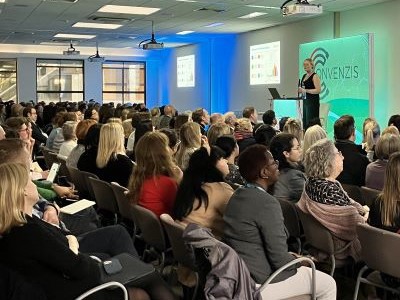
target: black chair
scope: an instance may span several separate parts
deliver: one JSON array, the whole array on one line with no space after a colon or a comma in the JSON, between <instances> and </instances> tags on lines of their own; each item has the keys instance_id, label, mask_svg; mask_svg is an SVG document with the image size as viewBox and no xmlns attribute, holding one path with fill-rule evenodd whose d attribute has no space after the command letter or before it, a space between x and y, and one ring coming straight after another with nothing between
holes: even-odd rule
<instances>
[{"instance_id":1,"label":"black chair","mask_svg":"<svg viewBox=\"0 0 400 300\"><path fill-rule=\"evenodd\" d=\"M381 191L366 187L362 186L364 187L361 187L361 194L362 196L364 204L370 206L374 203L373 202L378 196L381 192Z\"/></svg>"},{"instance_id":2,"label":"black chair","mask_svg":"<svg viewBox=\"0 0 400 300\"><path fill-rule=\"evenodd\" d=\"M362 205L365 205L365 203L361 193L361 189L359 186L347 184L342 184L343 189L347 192L348 196L354 200Z\"/></svg>"},{"instance_id":3,"label":"black chair","mask_svg":"<svg viewBox=\"0 0 400 300\"><path fill-rule=\"evenodd\" d=\"M95 199L99 212L106 212L112 215L112 220L114 224L117 224L118 218L118 208L114 193L110 183L101 180L96 178L90 177L88 178L94 193Z\"/></svg>"},{"instance_id":4,"label":"black chair","mask_svg":"<svg viewBox=\"0 0 400 300\"><path fill-rule=\"evenodd\" d=\"M293 238L296 242L297 246L297 253L300 254L302 250L302 246L301 239L302 236L300 219L296 210L295 204L289 201L285 200L279 200L279 202L281 206L284 219L284 223L287 230L289 234L289 238Z\"/></svg>"}]
</instances>

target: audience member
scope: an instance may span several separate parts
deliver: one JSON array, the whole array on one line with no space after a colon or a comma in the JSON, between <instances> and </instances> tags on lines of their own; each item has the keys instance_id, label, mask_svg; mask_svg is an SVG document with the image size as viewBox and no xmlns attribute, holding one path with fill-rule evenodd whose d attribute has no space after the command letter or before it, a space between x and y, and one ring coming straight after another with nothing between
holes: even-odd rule
<instances>
[{"instance_id":1,"label":"audience member","mask_svg":"<svg viewBox=\"0 0 400 300\"><path fill-rule=\"evenodd\" d=\"M268 111L264 112L262 119L264 124L269 125L273 127L275 127L277 125L277 121L275 113L273 110L266 110Z\"/></svg>"},{"instance_id":2,"label":"audience member","mask_svg":"<svg viewBox=\"0 0 400 300\"><path fill-rule=\"evenodd\" d=\"M394 126L392 125L387 127L383 130L381 135L383 135L387 133L393 134L397 136L400 136L400 134L399 130Z\"/></svg>"},{"instance_id":3,"label":"audience member","mask_svg":"<svg viewBox=\"0 0 400 300\"><path fill-rule=\"evenodd\" d=\"M264 283L272 273L295 258L288 251L286 230L284 225L282 212L279 202L266 191L277 181L279 174L278 166L264 145L252 145L240 154L238 163L241 174L249 184L236 190L227 205L224 216L225 225L224 234L224 239L238 254L245 262L254 280L259 284ZM286 269L261 292L262 299L284 299L305 294L310 294L311 280L311 269L303 266L294 265ZM334 278L317 270L316 274L316 299L336 300L336 288Z\"/></svg>"},{"instance_id":4,"label":"audience member","mask_svg":"<svg viewBox=\"0 0 400 300\"><path fill-rule=\"evenodd\" d=\"M172 156L174 156L178 149L180 142L178 139L178 136L174 129L166 128L163 129L161 129L157 131L166 135L168 139L168 145Z\"/></svg>"},{"instance_id":5,"label":"audience member","mask_svg":"<svg viewBox=\"0 0 400 300\"><path fill-rule=\"evenodd\" d=\"M35 155L39 154L40 148L40 146L46 144L47 138L47 134L43 133L43 132L37 124L36 124L38 116L35 108L31 107L25 107L23 111L23 117L27 117L30 122L32 127L32 137L35 141L34 147L33 151Z\"/></svg>"},{"instance_id":6,"label":"audience member","mask_svg":"<svg viewBox=\"0 0 400 300\"><path fill-rule=\"evenodd\" d=\"M377 143L375 149L376 160L368 165L366 171L365 186L374 189L378 190L382 190L384 186L385 175L387 166L388 160L391 154L400 151L400 137L392 134L385 134L380 137Z\"/></svg>"},{"instance_id":7,"label":"audience member","mask_svg":"<svg viewBox=\"0 0 400 300\"><path fill-rule=\"evenodd\" d=\"M200 125L201 133L202 135L206 135L206 127L209 123L210 122L210 118L208 113L207 110L206 110L202 108L199 108L192 112L192 118L193 122L197 123Z\"/></svg>"},{"instance_id":8,"label":"audience member","mask_svg":"<svg viewBox=\"0 0 400 300\"><path fill-rule=\"evenodd\" d=\"M370 162L374 161L374 156L375 146L380 136L380 129L379 125L375 120L371 118L368 118L364 121L363 126L363 134L362 149L367 153L367 157Z\"/></svg>"},{"instance_id":9,"label":"audience member","mask_svg":"<svg viewBox=\"0 0 400 300\"><path fill-rule=\"evenodd\" d=\"M243 118L245 118L249 119L253 127L258 123L258 116L257 111L254 107L250 106L249 107L245 107L242 114Z\"/></svg>"},{"instance_id":10,"label":"audience member","mask_svg":"<svg viewBox=\"0 0 400 300\"><path fill-rule=\"evenodd\" d=\"M210 120L210 124L211 126L215 124L222 123L226 122L225 121L224 116L220 113L213 113L212 115L211 113Z\"/></svg>"},{"instance_id":11,"label":"audience member","mask_svg":"<svg viewBox=\"0 0 400 300\"><path fill-rule=\"evenodd\" d=\"M224 115L224 122L233 130L234 130L237 120L237 118L234 112L226 112Z\"/></svg>"},{"instance_id":12,"label":"audience member","mask_svg":"<svg viewBox=\"0 0 400 300\"><path fill-rule=\"evenodd\" d=\"M283 131L281 132L292 134L296 137L300 144L304 143L303 142L303 130L301 124L301 122L295 119L289 118L286 122L283 128Z\"/></svg>"},{"instance_id":13,"label":"audience member","mask_svg":"<svg viewBox=\"0 0 400 300\"><path fill-rule=\"evenodd\" d=\"M272 126L260 123L255 126L254 125L253 133L256 143L264 145L268 147L269 147L271 140L277 133L277 132Z\"/></svg>"},{"instance_id":14,"label":"audience member","mask_svg":"<svg viewBox=\"0 0 400 300\"><path fill-rule=\"evenodd\" d=\"M237 142L239 147L239 151L241 152L249 146L256 144L256 142L253 136L253 127L249 119L245 118L241 118L237 120L237 121L234 132L234 136Z\"/></svg>"},{"instance_id":15,"label":"audience member","mask_svg":"<svg viewBox=\"0 0 400 300\"><path fill-rule=\"evenodd\" d=\"M194 152L190 158L188 167L185 171L181 182L179 186L173 210L173 217L186 224L193 223L197 223L203 227L210 228L215 236L221 237L223 232L223 215L227 204L233 193L233 189L228 184L224 182L224 178L229 172L227 161L223 158L224 152L219 148L213 145L209 154L206 148L202 147Z\"/></svg>"},{"instance_id":16,"label":"audience member","mask_svg":"<svg viewBox=\"0 0 400 300\"><path fill-rule=\"evenodd\" d=\"M365 186L365 175L367 166L369 162L368 158L361 153L361 149L354 143L355 139L355 122L353 117L349 115L344 115L337 120L334 124L335 147L342 153L344 158L343 165L343 172L338 176L338 181L344 184L348 184L360 186Z\"/></svg>"},{"instance_id":17,"label":"audience member","mask_svg":"<svg viewBox=\"0 0 400 300\"><path fill-rule=\"evenodd\" d=\"M180 138L181 142L178 150L176 153L175 158L179 167L184 171L188 165L189 159L193 152L201 147L202 143L201 127L198 123L192 122L187 123L183 124L180 130Z\"/></svg>"},{"instance_id":18,"label":"audience member","mask_svg":"<svg viewBox=\"0 0 400 300\"><path fill-rule=\"evenodd\" d=\"M173 106L171 105L166 105L164 108L164 114L160 116L159 120L159 124L157 126L158 129L167 128L169 128L169 125L171 121L175 114L175 110Z\"/></svg>"},{"instance_id":19,"label":"audience member","mask_svg":"<svg viewBox=\"0 0 400 300\"><path fill-rule=\"evenodd\" d=\"M350 255L357 262L360 258L360 252L361 248L360 243L357 237L356 226L359 223L364 223L368 218L369 207L361 205L350 198L336 179L343 169L343 156L340 151L336 148L333 142L326 139L323 139L313 144L306 152L304 158L305 171L308 178L300 200L297 204L302 211L313 216L319 222L332 233L335 249L341 249L350 242L350 246L343 251L335 255L336 259L344 259Z\"/></svg>"},{"instance_id":20,"label":"audience member","mask_svg":"<svg viewBox=\"0 0 400 300\"><path fill-rule=\"evenodd\" d=\"M84 142L87 134L90 127L97 123L96 122L96 121L91 119L87 119L79 122L76 127L75 134L77 139L77 143L76 147L72 150L66 161L66 165L69 166L77 168L78 161L80 157L84 152L85 151L85 147Z\"/></svg>"},{"instance_id":21,"label":"audience member","mask_svg":"<svg viewBox=\"0 0 400 300\"><path fill-rule=\"evenodd\" d=\"M168 139L165 134L158 132L149 132L144 135L137 145L136 160L136 165L131 175L129 184L130 196L132 203L140 205L152 211L158 216L164 213L171 214L177 190L177 185L180 181L182 176L182 171L178 168L173 161L171 153L168 146Z\"/></svg>"},{"instance_id":22,"label":"audience member","mask_svg":"<svg viewBox=\"0 0 400 300\"><path fill-rule=\"evenodd\" d=\"M287 121L290 117L282 117L279 121L279 131L282 132L283 132L283 129Z\"/></svg>"},{"instance_id":23,"label":"audience member","mask_svg":"<svg viewBox=\"0 0 400 300\"><path fill-rule=\"evenodd\" d=\"M77 142L76 131L77 122L69 121L68 121L63 124L62 131L64 141L61 145L58 155L59 158L64 159L66 160L70 154L73 149L77 146Z\"/></svg>"},{"instance_id":24,"label":"audience member","mask_svg":"<svg viewBox=\"0 0 400 300\"><path fill-rule=\"evenodd\" d=\"M232 133L230 128L227 124L223 123L218 123L211 125L207 133L207 137L209 145L215 145L215 143L218 137Z\"/></svg>"},{"instance_id":25,"label":"audience member","mask_svg":"<svg viewBox=\"0 0 400 300\"><path fill-rule=\"evenodd\" d=\"M302 150L298 140L294 135L286 133L280 133L271 140L270 147L270 151L276 161L277 161L280 175L273 187L273 196L279 200L285 200L293 202L297 202L300 198L304 188L306 178L302 170L300 163L302 156Z\"/></svg>"},{"instance_id":26,"label":"audience member","mask_svg":"<svg viewBox=\"0 0 400 300\"><path fill-rule=\"evenodd\" d=\"M398 114L394 115L393 115L389 118L388 125L389 126L395 126L400 132L400 115Z\"/></svg>"},{"instance_id":27,"label":"audience member","mask_svg":"<svg viewBox=\"0 0 400 300\"><path fill-rule=\"evenodd\" d=\"M93 173L97 172L96 160L97 156L100 132L102 124L96 123L89 128L86 136L84 142L85 150L79 158L78 160L77 167L79 170L88 172Z\"/></svg>"},{"instance_id":28,"label":"audience member","mask_svg":"<svg viewBox=\"0 0 400 300\"><path fill-rule=\"evenodd\" d=\"M303 150L303 154L305 154L310 147L316 142L323 139L327 138L327 135L325 130L319 125L313 125L307 129L304 135L303 145L302 146Z\"/></svg>"}]
</instances>

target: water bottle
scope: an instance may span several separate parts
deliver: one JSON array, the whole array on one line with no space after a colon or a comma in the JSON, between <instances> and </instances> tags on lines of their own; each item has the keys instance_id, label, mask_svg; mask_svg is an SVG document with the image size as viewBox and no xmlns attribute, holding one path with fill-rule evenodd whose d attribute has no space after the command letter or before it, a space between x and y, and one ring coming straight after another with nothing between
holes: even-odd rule
<instances>
[{"instance_id":1,"label":"water bottle","mask_svg":"<svg viewBox=\"0 0 400 300\"><path fill-rule=\"evenodd\" d=\"M301 87L303 90L303 91L301 96L304 101L306 99L306 95L304 83L303 84L302 82Z\"/></svg>"}]
</instances>

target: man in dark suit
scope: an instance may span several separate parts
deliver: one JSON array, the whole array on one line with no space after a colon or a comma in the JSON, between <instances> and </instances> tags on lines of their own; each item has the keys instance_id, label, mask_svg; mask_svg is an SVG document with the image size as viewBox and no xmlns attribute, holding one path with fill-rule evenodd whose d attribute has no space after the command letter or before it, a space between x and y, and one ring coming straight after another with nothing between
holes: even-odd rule
<instances>
[{"instance_id":1,"label":"man in dark suit","mask_svg":"<svg viewBox=\"0 0 400 300\"><path fill-rule=\"evenodd\" d=\"M348 184L360 186L365 185L365 180L366 168L369 163L368 158L362 152L361 147L355 144L355 122L353 117L349 115L343 115L335 122L334 126L335 146L342 154L344 158L343 165L343 170L337 179L343 184Z\"/></svg>"},{"instance_id":2,"label":"man in dark suit","mask_svg":"<svg viewBox=\"0 0 400 300\"><path fill-rule=\"evenodd\" d=\"M40 150L40 145L42 144L46 144L47 139L47 135L44 134L40 128L36 123L37 119L38 116L35 108L31 106L27 106L23 111L23 116L29 119L30 122L32 127L32 138L35 139L35 143L33 151L33 152L36 156Z\"/></svg>"}]
</instances>

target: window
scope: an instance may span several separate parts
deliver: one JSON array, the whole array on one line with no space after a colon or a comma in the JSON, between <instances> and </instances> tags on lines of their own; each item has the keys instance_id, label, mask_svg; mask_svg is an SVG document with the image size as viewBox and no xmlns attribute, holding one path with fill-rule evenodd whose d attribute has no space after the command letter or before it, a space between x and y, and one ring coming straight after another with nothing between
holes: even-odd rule
<instances>
[{"instance_id":1,"label":"window","mask_svg":"<svg viewBox=\"0 0 400 300\"><path fill-rule=\"evenodd\" d=\"M17 65L16 60L0 60L0 98L6 101L9 100L17 100L17 80L16 82L17 75L17 71L16 67Z\"/></svg>"},{"instance_id":2,"label":"window","mask_svg":"<svg viewBox=\"0 0 400 300\"><path fill-rule=\"evenodd\" d=\"M103 64L103 103L111 102L124 104L128 102L135 103L145 103L146 90L145 87L145 62L108 62Z\"/></svg>"},{"instance_id":3,"label":"window","mask_svg":"<svg viewBox=\"0 0 400 300\"><path fill-rule=\"evenodd\" d=\"M37 59L37 101L43 101L47 103L51 102L70 101L76 102L84 100L84 93L83 89L84 85L83 80L83 60L47 60Z\"/></svg>"}]
</instances>

